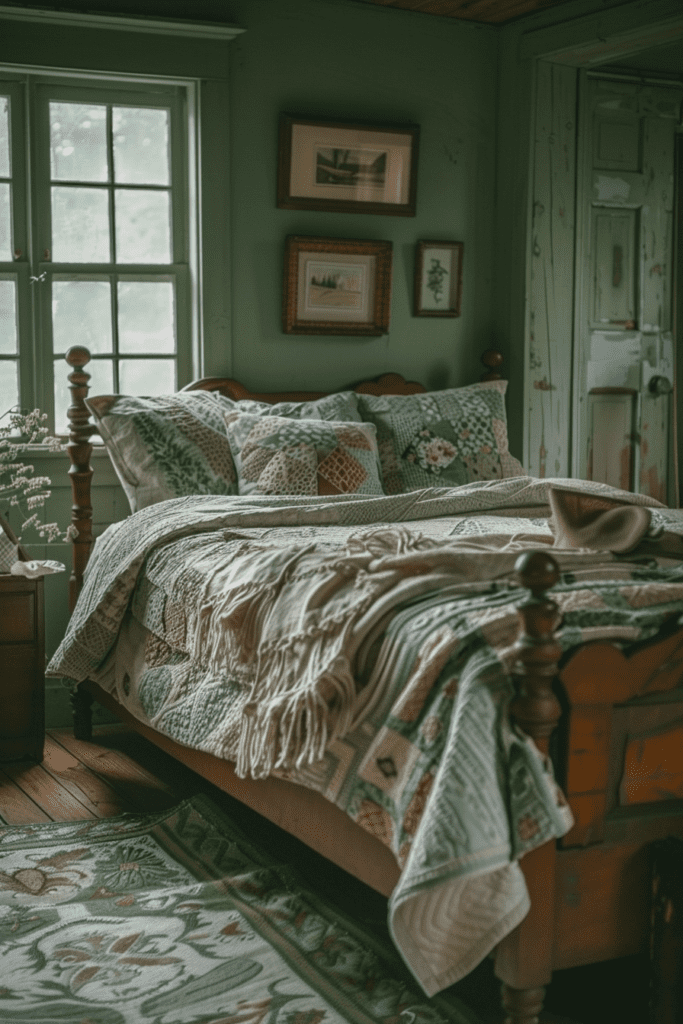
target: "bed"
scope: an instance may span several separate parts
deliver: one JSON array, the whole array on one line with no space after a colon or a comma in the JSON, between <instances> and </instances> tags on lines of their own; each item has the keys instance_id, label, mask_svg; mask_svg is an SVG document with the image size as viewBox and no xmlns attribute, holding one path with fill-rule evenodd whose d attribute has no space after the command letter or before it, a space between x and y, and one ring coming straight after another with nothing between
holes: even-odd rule
<instances>
[{"instance_id":1,"label":"bed","mask_svg":"<svg viewBox=\"0 0 683 1024\"><path fill-rule=\"evenodd\" d=\"M494 416L490 442L468 449L471 429L452 434L453 417L438 400L428 429L414 422L400 444L402 465L386 444L391 396L428 396L424 388L393 373L355 387L367 417L345 427L324 474L297 432L308 403L328 402L327 419L349 418L348 399L314 393L254 394L229 378L197 381L184 394L222 395L237 411L224 414L246 496L222 498L210 491L201 497L143 494L139 511L98 543L89 574L84 575L92 548L91 435L109 431L113 398L98 408L88 396L87 349L73 348L67 357L72 398L70 452L76 534L70 594L74 615L70 651L62 644L49 671L73 679L74 726L79 738L90 736L90 705L95 698L164 750L390 899L392 934L427 994L455 981L493 948L509 1024L533 1024L553 970L640 952L649 933L649 843L669 835L683 836L683 586L680 514L632 495L580 482L531 481L509 454L498 402L500 356L486 352L483 396ZM194 648L229 661L244 695L230 745L225 732L193 744L186 720L201 721L197 693L214 701L223 684L214 676L197 683L178 637L177 592L196 595L201 585L205 615L196 617ZM240 668L250 653L231 648L224 636L254 636L253 607L243 600L246 587L268 610L274 576L287 599L276 629L263 611L256 657L273 686L258 707ZM295 636L299 600L327 645L322 675L313 644L285 644L282 629ZM197 573L222 548L221 616ZM320 687L291 696L314 662L325 681L323 725L319 727ZM485 828L474 840L477 789L497 794ZM283 497L282 473L290 473L304 495L304 478L317 480L317 497ZM225 473L223 442L205 444L206 473ZM263 451L278 423L296 463ZM187 426L185 398L172 412L188 437L200 443L207 424ZM185 549L185 569L170 572L165 551ZM377 442L381 490L371 485L370 448ZM316 532L322 525L335 554L322 562ZM156 615L162 626L141 645L139 626ZM416 771L422 760L434 745L440 770ZM157 676L172 680L173 700L147 682ZM456 972L443 965L458 942L465 949ZM365 686L349 683L350 648ZM99 573L108 603L95 602L93 577ZM514 824L512 839L500 840L501 815ZM421 914L428 937L410 932ZM400 827L390 818L400 790ZM339 612L341 607L354 610L353 630ZM354 761L353 784L339 766ZM453 893L448 915L442 914L444 892ZM421 486L420 466L437 487ZM263 403L279 410L267 423ZM456 843L454 821L468 833ZM175 467L188 455L185 447L174 455ZM481 908L497 904L490 921Z\"/></svg>"}]
</instances>

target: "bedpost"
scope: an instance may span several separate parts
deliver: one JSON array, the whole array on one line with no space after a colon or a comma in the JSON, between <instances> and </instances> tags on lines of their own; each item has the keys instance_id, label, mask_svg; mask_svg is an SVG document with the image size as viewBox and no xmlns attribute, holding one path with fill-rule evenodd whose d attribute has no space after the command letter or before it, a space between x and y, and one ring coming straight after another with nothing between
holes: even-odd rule
<instances>
[{"instance_id":1,"label":"bedpost","mask_svg":"<svg viewBox=\"0 0 683 1024\"><path fill-rule=\"evenodd\" d=\"M503 362L503 355L496 349L491 348L484 351L481 357L481 361L485 368L485 373L482 374L480 379L483 381L500 380L501 376L499 369Z\"/></svg>"},{"instance_id":2,"label":"bedpost","mask_svg":"<svg viewBox=\"0 0 683 1024\"><path fill-rule=\"evenodd\" d=\"M75 369L68 375L71 397L71 404L66 412L70 423L69 441L67 447L71 463L69 474L71 479L73 500L71 522L76 532L73 542L72 559L72 570L69 583L69 605L72 612L82 586L83 576L92 545L92 523L91 480L93 473L89 460L94 448L89 439L96 429L90 422L90 413L84 401L88 394L90 375L83 368L90 360L90 353L86 347L76 346L69 349L66 355L66 362Z\"/></svg>"},{"instance_id":3,"label":"bedpost","mask_svg":"<svg viewBox=\"0 0 683 1024\"><path fill-rule=\"evenodd\" d=\"M76 532L72 542L72 569L69 582L69 608L72 613L82 586L84 572L92 547L92 523L91 480L93 472L89 461L93 450L90 437L97 429L90 423L90 414L84 401L88 394L90 375L83 368L90 360L90 353L86 347L74 346L66 353L66 362L74 369L68 376L71 395L71 404L67 411L70 424L69 440L67 447L71 464L69 470L71 480L73 501L71 523ZM92 696L79 685L71 693L74 735L78 739L90 739L92 734Z\"/></svg>"},{"instance_id":4,"label":"bedpost","mask_svg":"<svg viewBox=\"0 0 683 1024\"><path fill-rule=\"evenodd\" d=\"M519 583L532 593L518 609L521 627L520 635L515 645L515 660L512 671L517 680L517 694L510 705L510 714L517 725L532 737L542 754L548 756L550 737L560 718L561 708L553 689L553 681L557 674L561 649L554 635L560 620L557 604L545 593L559 581L560 571L555 558L542 551L524 553L516 562L515 569ZM545 987L551 980L552 966L556 843L552 840L527 854L520 860L529 891L531 907L528 915L515 930L500 943L496 951L496 973L502 981L503 1006L507 1013L506 1024L536 1024L542 1011Z\"/></svg>"}]
</instances>

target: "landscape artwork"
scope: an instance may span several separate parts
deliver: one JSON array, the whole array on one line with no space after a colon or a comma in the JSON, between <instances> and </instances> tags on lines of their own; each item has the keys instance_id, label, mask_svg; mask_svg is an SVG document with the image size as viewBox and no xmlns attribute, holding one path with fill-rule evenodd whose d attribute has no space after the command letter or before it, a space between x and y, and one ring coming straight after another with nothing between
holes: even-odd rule
<instances>
[{"instance_id":1,"label":"landscape artwork","mask_svg":"<svg viewBox=\"0 0 683 1024\"><path fill-rule=\"evenodd\" d=\"M283 114L280 119L278 150L277 206L281 208L316 210L334 212L358 212L400 216L414 216L416 207L418 142L419 130L417 125L379 125L326 121Z\"/></svg>"},{"instance_id":2,"label":"landscape artwork","mask_svg":"<svg viewBox=\"0 0 683 1024\"><path fill-rule=\"evenodd\" d=\"M379 336L388 332L390 318L392 243L386 240L377 240L299 236L290 235L285 242L283 289L283 331L287 333Z\"/></svg>"},{"instance_id":3,"label":"landscape artwork","mask_svg":"<svg viewBox=\"0 0 683 1024\"><path fill-rule=\"evenodd\" d=\"M316 149L316 184L336 187L347 186L362 190L370 187L385 190L388 156L386 151L334 148L321 146Z\"/></svg>"},{"instance_id":4,"label":"landscape artwork","mask_svg":"<svg viewBox=\"0 0 683 1024\"><path fill-rule=\"evenodd\" d=\"M323 311L327 312L331 309L356 311L362 314L367 304L367 267L362 265L315 261L308 261L306 267L305 312Z\"/></svg>"}]
</instances>

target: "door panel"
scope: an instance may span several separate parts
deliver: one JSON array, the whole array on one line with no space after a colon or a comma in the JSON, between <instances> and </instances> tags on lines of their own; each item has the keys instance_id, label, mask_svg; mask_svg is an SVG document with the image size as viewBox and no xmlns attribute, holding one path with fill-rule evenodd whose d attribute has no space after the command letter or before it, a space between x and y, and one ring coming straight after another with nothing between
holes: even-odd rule
<instances>
[{"instance_id":1,"label":"door panel","mask_svg":"<svg viewBox=\"0 0 683 1024\"><path fill-rule=\"evenodd\" d=\"M583 119L588 140L583 167L583 210L585 247L580 259L578 274L582 296L578 329L576 455L575 474L623 487L676 503L672 438L674 410L670 392L675 373L671 332L672 226L675 133L680 107L680 90L599 79L584 79Z\"/></svg>"},{"instance_id":2,"label":"door panel","mask_svg":"<svg viewBox=\"0 0 683 1024\"><path fill-rule=\"evenodd\" d=\"M601 329L606 323L623 326L636 320L637 281L636 277L637 257L636 245L637 231L637 211L596 208L594 212L594 237L595 271L592 301L592 326Z\"/></svg>"},{"instance_id":3,"label":"door panel","mask_svg":"<svg viewBox=\"0 0 683 1024\"><path fill-rule=\"evenodd\" d=\"M591 439L587 467L588 479L599 480L617 488L632 490L634 482L634 454L633 437L636 419L637 394L634 390L626 388L595 388L589 394L589 434Z\"/></svg>"}]
</instances>

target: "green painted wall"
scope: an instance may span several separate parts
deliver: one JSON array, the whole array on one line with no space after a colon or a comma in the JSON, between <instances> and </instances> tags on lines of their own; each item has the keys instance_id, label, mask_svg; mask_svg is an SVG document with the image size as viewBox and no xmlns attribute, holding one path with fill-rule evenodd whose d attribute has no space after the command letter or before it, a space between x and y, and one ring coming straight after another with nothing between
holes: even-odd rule
<instances>
[{"instance_id":1,"label":"green painted wall","mask_svg":"<svg viewBox=\"0 0 683 1024\"><path fill-rule=\"evenodd\" d=\"M207 141L204 226L208 240L205 374L230 373L254 389L331 388L392 368L433 388L464 384L478 378L480 351L493 344L503 351L511 384L508 402L512 451L521 456L524 412L529 163L533 133L533 60L519 55L536 30L561 46L566 30L560 19L569 18L573 37L581 36L581 19L596 11L608 12L610 29L617 29L626 11L647 6L647 0L578 0L501 28L365 5L347 0L91 0L70 0L70 10L221 21L239 25L247 32L229 44L209 44L204 91L215 131ZM422 126L416 218L281 211L275 205L278 114L282 112L386 122L414 121ZM289 233L392 240L394 251L391 333L378 339L288 336L279 329L284 236ZM42 50L22 28L0 37L0 59L39 64L86 53L93 66L158 71L170 52L180 65L197 58L199 44L173 40L166 51L160 37L91 35L83 48L66 29L48 30ZM411 308L415 241L432 237L464 241L462 317L455 319L414 319ZM95 458L94 501L98 529L126 514L127 507L105 455ZM67 620L66 575L51 579L46 590L48 651L57 646ZM64 459L49 461L56 487L48 515L66 520L71 502ZM229 178L227 210L213 196L211 170L221 156L226 165L215 173ZM66 721L67 709L53 690L49 702L51 722ZM32 549L33 556L69 559L69 551ZM657 11L667 0L653 0Z\"/></svg>"},{"instance_id":2,"label":"green painted wall","mask_svg":"<svg viewBox=\"0 0 683 1024\"><path fill-rule=\"evenodd\" d=\"M479 378L479 353L492 343L493 297L491 254L493 243L497 33L489 27L378 9L360 4L282 0L278 4L248 1L231 4L235 21L248 31L232 45L231 77L233 288L233 374L251 384L275 390L298 385L326 388L393 368L434 388L466 383ZM275 205L277 117L281 110L331 118L358 118L381 122L416 121L421 127L417 214L414 218L278 210ZM282 335L280 327L282 248L286 234L392 240L395 249L390 334L374 339ZM464 241L462 316L458 319L414 318L412 314L414 243L419 239L441 238ZM217 370L221 355L211 354Z\"/></svg>"},{"instance_id":3,"label":"green painted wall","mask_svg":"<svg viewBox=\"0 0 683 1024\"><path fill-rule=\"evenodd\" d=\"M493 343L494 293L493 278L497 30L492 27L379 9L345 0L237 0L227 3L196 2L121 4L89 1L69 9L228 21L247 30L225 46L227 91L218 80L221 62L213 45L206 89L224 103L215 102L215 129L229 148L229 211L214 207L210 172L205 181L206 223L223 222L228 239L218 232L208 254L215 298L205 313L210 326L204 356L204 374L231 374L255 389L332 389L368 375L394 369L433 388L469 383L480 376L479 354ZM418 123L421 127L416 218L281 211L275 205L278 114L284 111L329 118ZM366 339L283 335L280 325L284 239L289 234L392 240L394 249L391 330L385 337ZM464 241L462 316L455 320L412 317L414 250L416 240L434 238ZM100 455L95 461L94 504L99 529L128 511L109 465ZM92 66L131 68L140 58L110 32L89 36L88 57ZM47 581L47 652L56 648L68 619L65 574ZM64 459L45 460L56 484L46 515L67 521L70 499ZM65 29L49 29L45 54L33 47L31 63L49 63L57 52L68 67L68 40L56 47L55 40ZM69 714L60 689L50 686L48 720L57 724ZM149 67L162 65L160 37L135 37L135 49L141 53L150 46ZM29 548L32 556L70 559L68 548ZM28 47L16 45L31 30L14 22L12 29L14 60ZM0 40L0 61L10 58ZM225 279L225 295L220 293L220 274Z\"/></svg>"}]
</instances>

